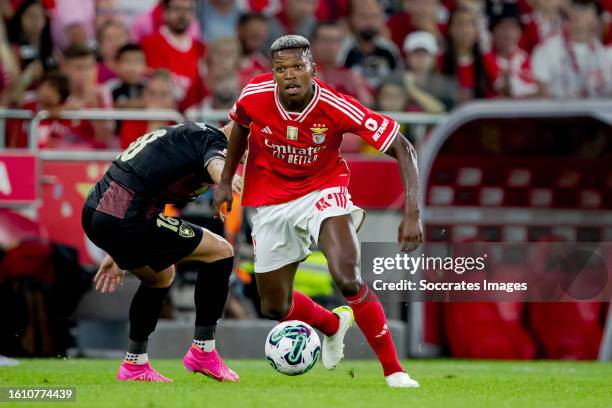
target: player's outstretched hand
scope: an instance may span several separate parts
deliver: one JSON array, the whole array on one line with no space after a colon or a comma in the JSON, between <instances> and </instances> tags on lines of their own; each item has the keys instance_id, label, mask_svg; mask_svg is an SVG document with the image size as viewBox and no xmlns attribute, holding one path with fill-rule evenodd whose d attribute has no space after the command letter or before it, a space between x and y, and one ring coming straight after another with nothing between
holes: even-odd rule
<instances>
[{"instance_id":1,"label":"player's outstretched hand","mask_svg":"<svg viewBox=\"0 0 612 408\"><path fill-rule=\"evenodd\" d=\"M112 292L120 285L123 279L125 272L119 268L119 267L109 255L103 261L93 280L95 284L95 289L101 292L101 293Z\"/></svg>"},{"instance_id":2,"label":"player's outstretched hand","mask_svg":"<svg viewBox=\"0 0 612 408\"><path fill-rule=\"evenodd\" d=\"M232 185L228 183L220 183L217 188L214 195L213 206L214 217L219 218L223 221L225 220L225 216L222 210L223 204L226 204L226 211L231 211L233 199Z\"/></svg>"},{"instance_id":3,"label":"player's outstretched hand","mask_svg":"<svg viewBox=\"0 0 612 408\"><path fill-rule=\"evenodd\" d=\"M406 214L403 218L398 229L398 242L400 245L400 250L404 252L410 252L417 249L423 241L423 237L422 228L419 214Z\"/></svg>"}]
</instances>

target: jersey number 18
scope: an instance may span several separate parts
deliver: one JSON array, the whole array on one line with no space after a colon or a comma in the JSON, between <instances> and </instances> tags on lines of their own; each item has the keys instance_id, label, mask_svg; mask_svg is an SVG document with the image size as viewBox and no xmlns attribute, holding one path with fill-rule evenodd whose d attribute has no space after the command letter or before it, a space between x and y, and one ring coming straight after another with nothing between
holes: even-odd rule
<instances>
[{"instance_id":1,"label":"jersey number 18","mask_svg":"<svg viewBox=\"0 0 612 408\"><path fill-rule=\"evenodd\" d=\"M128 161L134 157L148 144L163 136L167 133L167 129L157 129L140 137L129 145L125 151L121 153L119 157L121 161Z\"/></svg>"}]
</instances>

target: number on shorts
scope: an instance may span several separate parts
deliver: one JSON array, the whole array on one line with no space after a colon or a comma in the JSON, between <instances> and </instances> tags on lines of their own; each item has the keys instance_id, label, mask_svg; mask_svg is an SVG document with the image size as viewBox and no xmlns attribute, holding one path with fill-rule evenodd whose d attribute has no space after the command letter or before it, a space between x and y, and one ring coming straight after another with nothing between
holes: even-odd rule
<instances>
[{"instance_id":1,"label":"number on shorts","mask_svg":"<svg viewBox=\"0 0 612 408\"><path fill-rule=\"evenodd\" d=\"M174 232L177 232L179 228L180 221L178 219L170 217L164 216L163 214L159 214L156 223L158 227L161 227L166 228Z\"/></svg>"},{"instance_id":2,"label":"number on shorts","mask_svg":"<svg viewBox=\"0 0 612 408\"><path fill-rule=\"evenodd\" d=\"M148 144L163 136L167 133L167 129L157 129L142 136L130 144L126 150L120 155L120 160L125 162L133 158Z\"/></svg>"}]
</instances>

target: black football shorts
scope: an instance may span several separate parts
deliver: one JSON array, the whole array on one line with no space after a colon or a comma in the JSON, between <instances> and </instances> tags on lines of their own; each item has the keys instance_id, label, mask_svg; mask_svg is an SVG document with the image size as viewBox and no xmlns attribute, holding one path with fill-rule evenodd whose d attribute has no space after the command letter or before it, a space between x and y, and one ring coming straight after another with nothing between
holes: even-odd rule
<instances>
[{"instance_id":1,"label":"black football shorts","mask_svg":"<svg viewBox=\"0 0 612 408\"><path fill-rule=\"evenodd\" d=\"M174 217L167 217L162 214L149 218L142 217L122 219L85 205L82 214L82 225L87 236L94 244L108 253L121 269L128 270L148 266L158 273L181 260L194 251L202 239L203 233L203 228Z\"/></svg>"}]
</instances>

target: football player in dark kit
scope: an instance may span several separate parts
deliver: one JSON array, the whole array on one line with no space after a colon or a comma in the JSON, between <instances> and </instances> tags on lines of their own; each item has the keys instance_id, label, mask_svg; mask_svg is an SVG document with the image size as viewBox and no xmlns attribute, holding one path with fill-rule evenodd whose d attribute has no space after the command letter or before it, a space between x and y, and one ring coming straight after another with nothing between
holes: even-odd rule
<instances>
[{"instance_id":1,"label":"football player in dark kit","mask_svg":"<svg viewBox=\"0 0 612 408\"><path fill-rule=\"evenodd\" d=\"M233 266L233 248L225 239L207 230L177 218L164 216L163 210L166 203L179 204L193 200L210 185L219 182L227 146L225 132L201 123L187 122L179 125L159 128L140 137L117 157L89 195L83 208L82 225L90 240L108 253L94 279L97 289L104 293L114 291L121 282L126 269L140 279L141 283L132 301L129 312L130 328L127 354L116 377L120 380L172 382L150 366L146 350L148 337L155 329L163 303L175 276L174 264L180 261L193 261L205 263L198 275L195 290L196 321L193 344L184 357L185 368L189 371L201 373L221 381L239 381L238 375L226 366L216 350L214 336L217 321L222 315L228 293L228 282ZM241 185L237 178L234 187L239 193Z\"/></svg>"}]
</instances>

